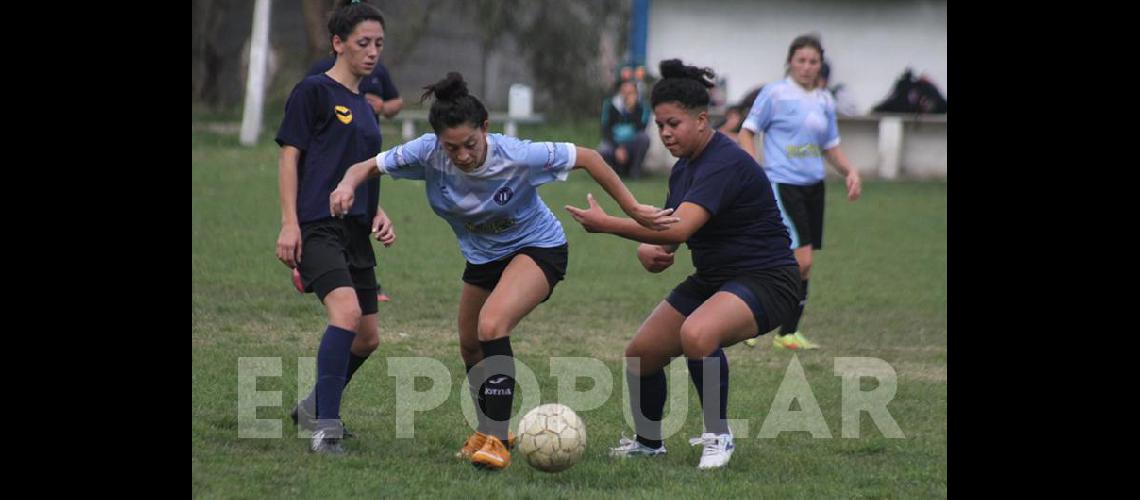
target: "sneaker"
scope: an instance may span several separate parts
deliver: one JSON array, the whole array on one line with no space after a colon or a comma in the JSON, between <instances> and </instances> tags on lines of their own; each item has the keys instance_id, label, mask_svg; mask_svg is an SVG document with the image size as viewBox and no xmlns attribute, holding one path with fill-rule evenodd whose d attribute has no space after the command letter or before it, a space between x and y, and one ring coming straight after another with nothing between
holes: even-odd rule
<instances>
[{"instance_id":1,"label":"sneaker","mask_svg":"<svg viewBox=\"0 0 1140 500\"><path fill-rule=\"evenodd\" d=\"M295 427L299 427L306 430L313 431L316 427L316 417L310 413L301 403L298 403L291 412L290 417ZM343 424L343 420L341 424L342 437L347 439L357 437Z\"/></svg>"},{"instance_id":2,"label":"sneaker","mask_svg":"<svg viewBox=\"0 0 1140 500\"><path fill-rule=\"evenodd\" d=\"M312 452L320 454L335 455L341 455L346 453L341 444L341 437L334 436L340 432L334 432L338 429L333 428L331 429L322 429L315 432L312 437L310 448Z\"/></svg>"},{"instance_id":3,"label":"sneaker","mask_svg":"<svg viewBox=\"0 0 1140 500\"><path fill-rule=\"evenodd\" d=\"M510 452L504 445L500 439L492 435L485 435L485 439L483 447L471 455L472 464L476 467L493 470L501 470L507 468L510 464Z\"/></svg>"},{"instance_id":4,"label":"sneaker","mask_svg":"<svg viewBox=\"0 0 1140 500\"><path fill-rule=\"evenodd\" d=\"M785 335L776 335L773 339L773 345L776 349L801 350L810 350L819 349L820 346L809 341L799 332Z\"/></svg>"},{"instance_id":5,"label":"sneaker","mask_svg":"<svg viewBox=\"0 0 1140 500\"><path fill-rule=\"evenodd\" d=\"M723 434L704 433L701 437L690 439L690 445L704 445L698 469L712 469L725 466L729 461L733 453L734 449L733 437L731 433Z\"/></svg>"},{"instance_id":6,"label":"sneaker","mask_svg":"<svg viewBox=\"0 0 1140 500\"><path fill-rule=\"evenodd\" d=\"M651 448L639 442L635 439L631 439L622 435L619 440L619 446L610 449L610 457L656 456L665 454L667 451L664 445L659 448Z\"/></svg>"},{"instance_id":7,"label":"sneaker","mask_svg":"<svg viewBox=\"0 0 1140 500\"><path fill-rule=\"evenodd\" d=\"M456 454L456 458L470 459L473 454L484 446L487 435L480 432L476 432L467 439L464 445ZM515 449L516 437L512 432L508 432L508 436L507 449Z\"/></svg>"},{"instance_id":8,"label":"sneaker","mask_svg":"<svg viewBox=\"0 0 1140 500\"><path fill-rule=\"evenodd\" d=\"M793 334L801 345L803 345L805 350L811 350L820 349L821 346L808 340L799 331Z\"/></svg>"}]
</instances>

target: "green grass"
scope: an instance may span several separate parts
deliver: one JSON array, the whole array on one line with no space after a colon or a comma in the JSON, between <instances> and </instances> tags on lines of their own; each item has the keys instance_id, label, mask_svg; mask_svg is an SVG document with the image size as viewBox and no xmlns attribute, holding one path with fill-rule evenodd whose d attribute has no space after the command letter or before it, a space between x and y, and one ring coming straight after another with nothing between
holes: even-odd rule
<instances>
[{"instance_id":1,"label":"green grass","mask_svg":"<svg viewBox=\"0 0 1140 500\"><path fill-rule=\"evenodd\" d=\"M554 401L556 381L549 373L550 356L590 356L604 361L613 378L615 395L598 409L580 412L588 427L589 443L585 460L566 472L550 475L531 469L520 459L502 473L483 473L451 458L468 433L457 404L464 371L458 355L455 321L463 259L449 227L428 209L421 182L383 180L383 204L395 222L399 239L393 248L377 247L378 277L395 301L381 305L381 347L359 371L345 394L343 416L360 438L346 442L349 456L329 459L306 453L307 440L297 439L286 414L297 395L298 358L313 357L326 321L315 297L294 292L287 271L273 256L280 221L276 190L276 148L270 139L251 149L240 148L235 137L192 132L192 489L195 497L515 496L520 497L908 497L946 496L946 183L867 182L860 202L846 203L840 184L829 184L825 249L816 256L811 297L801 330L826 349L798 355L833 438L816 439L806 432L782 433L775 439L741 438L731 463L724 471L697 472L699 450L686 442L702 428L692 388L683 430L666 441L670 453L659 460L613 462L605 453L621 432L631 435L622 418L620 353L647 313L692 270L687 249L682 249L674 266L658 276L642 271L634 256L635 243L611 236L586 234L561 208L565 203L584 205L586 192L593 192L612 214L617 206L580 170L567 182L543 186L540 193L565 226L571 250L568 274L551 299L522 321L513 334L514 351L537 374L544 402ZM888 407L906 438L887 439L864 413L858 439L841 439L841 379L832 373L835 357L880 357L898 372L898 391ZM773 352L766 337L756 350L740 345L728 349L733 374L729 418L749 419L750 435L759 434L792 355ZM385 357L422 356L436 358L451 371L452 391L443 406L417 415L415 439L396 439L394 386ZM284 438L239 439L237 414L239 357L280 357L284 375L257 379L258 391L281 391L283 405L259 408L257 417L282 421ZM521 130L526 138L591 141L589 127L573 125ZM658 204L664 199L665 178L652 178L629 185L641 201Z\"/></svg>"}]
</instances>

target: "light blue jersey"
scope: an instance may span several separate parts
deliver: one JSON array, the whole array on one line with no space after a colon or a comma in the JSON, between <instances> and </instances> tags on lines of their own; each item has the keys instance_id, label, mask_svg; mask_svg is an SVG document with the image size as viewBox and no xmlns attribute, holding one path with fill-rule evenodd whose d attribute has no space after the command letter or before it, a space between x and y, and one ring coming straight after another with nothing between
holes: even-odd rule
<instances>
[{"instance_id":1,"label":"light blue jersey","mask_svg":"<svg viewBox=\"0 0 1140 500\"><path fill-rule=\"evenodd\" d=\"M763 166L770 180L775 183L802 185L813 184L824 180L825 174L822 152L838 146L840 141L836 119L836 109L834 100L828 92L822 89L806 91L790 78L765 85L756 99L750 112L741 127L754 133L763 132Z\"/></svg>"},{"instance_id":2,"label":"light blue jersey","mask_svg":"<svg viewBox=\"0 0 1140 500\"><path fill-rule=\"evenodd\" d=\"M477 169L467 173L453 165L434 134L430 133L379 154L376 159L380 171L395 178L424 180L427 197L434 212L449 223L457 237L464 257L472 264L482 264L503 258L525 247L553 248L566 243L565 233L560 223L538 194L537 187L555 180L565 180L576 161L576 146L570 143L533 142L499 134L488 134L486 161Z\"/></svg>"}]
</instances>

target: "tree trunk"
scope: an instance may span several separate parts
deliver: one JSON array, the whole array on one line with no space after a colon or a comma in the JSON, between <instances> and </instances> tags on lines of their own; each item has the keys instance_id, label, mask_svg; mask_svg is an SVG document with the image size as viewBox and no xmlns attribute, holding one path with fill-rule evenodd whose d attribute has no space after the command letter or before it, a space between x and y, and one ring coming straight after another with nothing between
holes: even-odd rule
<instances>
[{"instance_id":1,"label":"tree trunk","mask_svg":"<svg viewBox=\"0 0 1140 500\"><path fill-rule=\"evenodd\" d=\"M308 37L307 45L308 49L308 64L312 63L331 52L331 41L327 27L329 14L336 6L336 0L301 0L306 30Z\"/></svg>"}]
</instances>

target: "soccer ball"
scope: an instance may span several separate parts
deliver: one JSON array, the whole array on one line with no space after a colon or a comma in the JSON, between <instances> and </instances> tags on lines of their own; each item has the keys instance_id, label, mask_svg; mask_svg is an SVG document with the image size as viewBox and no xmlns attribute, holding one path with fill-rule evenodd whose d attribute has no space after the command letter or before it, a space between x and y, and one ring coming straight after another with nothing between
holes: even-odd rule
<instances>
[{"instance_id":1,"label":"soccer ball","mask_svg":"<svg viewBox=\"0 0 1140 500\"><path fill-rule=\"evenodd\" d=\"M526 414L519 423L519 450L531 466L544 472L558 472L569 468L582 459L586 446L586 428L582 419L570 408L561 404L551 403L538 406Z\"/></svg>"}]
</instances>

